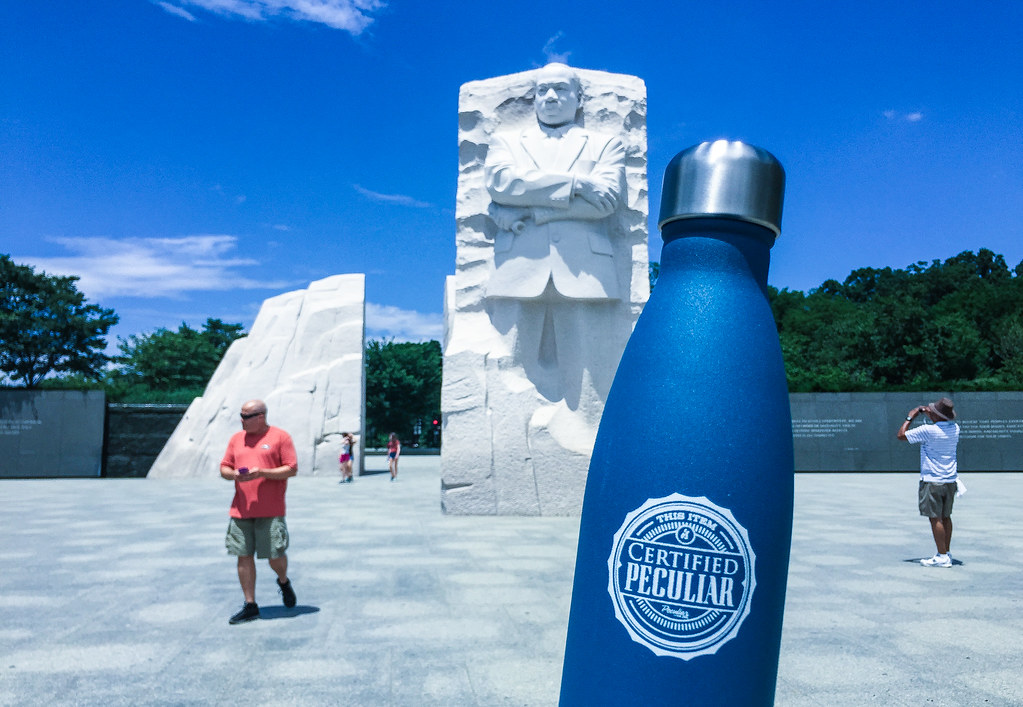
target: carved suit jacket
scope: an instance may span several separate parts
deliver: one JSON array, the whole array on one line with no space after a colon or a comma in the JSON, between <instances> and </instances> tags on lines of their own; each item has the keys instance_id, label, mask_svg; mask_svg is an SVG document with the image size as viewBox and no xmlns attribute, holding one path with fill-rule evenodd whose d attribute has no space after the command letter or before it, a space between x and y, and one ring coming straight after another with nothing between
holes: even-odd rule
<instances>
[{"instance_id":1,"label":"carved suit jacket","mask_svg":"<svg viewBox=\"0 0 1023 707\"><path fill-rule=\"evenodd\" d=\"M574 299L619 299L619 287L609 232L610 218L625 195L625 147L618 138L584 129L574 125L558 130L534 125L521 131L496 135L489 148L485 165L486 187L493 201L491 212L499 228L495 237L494 262L487 285L487 297L531 298L541 296L550 280L559 294ZM610 195L610 208L601 209L573 194L576 175L586 175Z\"/></svg>"}]
</instances>

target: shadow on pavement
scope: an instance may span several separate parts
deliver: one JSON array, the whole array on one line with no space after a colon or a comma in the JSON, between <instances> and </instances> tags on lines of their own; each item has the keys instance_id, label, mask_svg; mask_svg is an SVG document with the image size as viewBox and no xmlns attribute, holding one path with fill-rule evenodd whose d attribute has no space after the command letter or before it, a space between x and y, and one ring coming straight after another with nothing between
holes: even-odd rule
<instances>
[{"instance_id":1,"label":"shadow on pavement","mask_svg":"<svg viewBox=\"0 0 1023 707\"><path fill-rule=\"evenodd\" d=\"M319 607L302 605L298 605L292 608L280 606L270 607L260 607L260 619L265 620L270 620L292 618L298 615L316 613L320 611Z\"/></svg>"}]
</instances>

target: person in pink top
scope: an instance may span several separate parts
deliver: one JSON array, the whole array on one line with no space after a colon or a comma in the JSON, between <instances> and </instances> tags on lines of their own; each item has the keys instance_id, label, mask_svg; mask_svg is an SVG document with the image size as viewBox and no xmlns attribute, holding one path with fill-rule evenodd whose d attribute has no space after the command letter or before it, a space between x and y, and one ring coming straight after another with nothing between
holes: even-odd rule
<instances>
[{"instance_id":1,"label":"person in pink top","mask_svg":"<svg viewBox=\"0 0 1023 707\"><path fill-rule=\"evenodd\" d=\"M389 470L392 482L396 481L398 470L398 461L401 451L401 444L395 432L390 433L387 445Z\"/></svg>"},{"instance_id":2,"label":"person in pink top","mask_svg":"<svg viewBox=\"0 0 1023 707\"><path fill-rule=\"evenodd\" d=\"M285 518L285 497L288 478L297 474L297 458L293 441L288 433L267 423L265 402L251 399L241 407L241 430L232 436L220 465L221 476L235 484L235 495L230 509L226 545L229 553L237 556L237 570L245 602L241 610L230 618L231 625L259 618L259 609L255 599L256 570L255 557L268 560L277 577L278 590L286 607L294 607L297 599L288 577L287 551L289 539Z\"/></svg>"}]
</instances>

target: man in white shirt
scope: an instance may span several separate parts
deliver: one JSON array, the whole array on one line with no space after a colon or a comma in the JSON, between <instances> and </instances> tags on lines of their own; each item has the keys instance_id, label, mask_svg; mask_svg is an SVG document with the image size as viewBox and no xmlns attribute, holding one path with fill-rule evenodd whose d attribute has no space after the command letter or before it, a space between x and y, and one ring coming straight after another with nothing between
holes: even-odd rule
<instances>
[{"instance_id":1,"label":"man in white shirt","mask_svg":"<svg viewBox=\"0 0 1023 707\"><path fill-rule=\"evenodd\" d=\"M921 446L920 460L921 478L919 486L919 514L929 518L937 553L931 558L920 560L924 566L947 568L953 566L949 551L953 525L950 517L957 488L957 447L960 430L959 425L952 421L955 417L953 400L944 397L934 403L911 410L897 432L897 439ZM934 424L908 428L918 414L926 414Z\"/></svg>"}]
</instances>

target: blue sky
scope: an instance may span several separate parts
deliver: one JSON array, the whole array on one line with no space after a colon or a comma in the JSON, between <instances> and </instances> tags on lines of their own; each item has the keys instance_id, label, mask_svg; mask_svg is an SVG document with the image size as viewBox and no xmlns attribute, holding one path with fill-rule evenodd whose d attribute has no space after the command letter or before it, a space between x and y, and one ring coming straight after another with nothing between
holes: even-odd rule
<instances>
[{"instance_id":1,"label":"blue sky","mask_svg":"<svg viewBox=\"0 0 1023 707\"><path fill-rule=\"evenodd\" d=\"M773 252L770 283L803 291L862 266L899 267L987 247L1005 256L1011 268L1023 259L1023 2L692 2L688 0L566 3L521 0L511 3L350 0L0 0L0 252L50 273L77 274L90 301L115 309L122 319L113 335L124 336L216 317L250 326L262 300L335 273L366 272L369 335L413 340L440 338L444 277L454 272L454 203L457 173L457 103L460 84L533 68L557 58L575 66L640 76L647 85L650 205L656 215L664 166L679 151L706 139L741 139L768 149L783 163L788 179L782 234ZM659 256L659 234L651 223L651 259Z\"/></svg>"}]
</instances>

